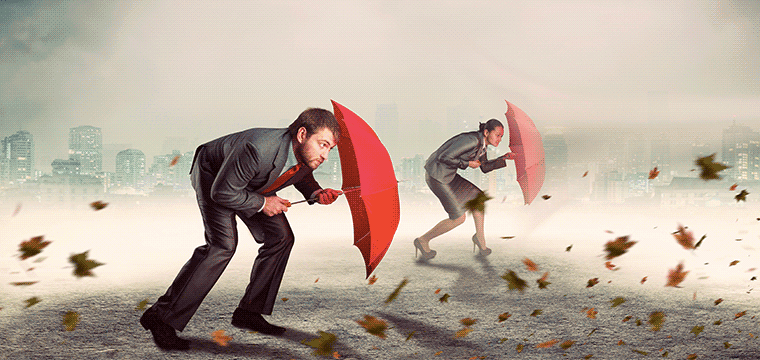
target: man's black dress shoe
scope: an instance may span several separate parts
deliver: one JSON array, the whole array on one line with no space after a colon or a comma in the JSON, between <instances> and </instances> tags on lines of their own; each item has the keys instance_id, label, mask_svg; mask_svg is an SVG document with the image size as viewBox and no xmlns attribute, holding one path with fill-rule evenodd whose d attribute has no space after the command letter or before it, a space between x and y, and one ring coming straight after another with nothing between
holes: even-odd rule
<instances>
[{"instance_id":1,"label":"man's black dress shoe","mask_svg":"<svg viewBox=\"0 0 760 360\"><path fill-rule=\"evenodd\" d=\"M263 318L261 314L249 311L238 307L233 314L231 324L236 327L247 329L270 335L281 335L286 329L269 323Z\"/></svg>"},{"instance_id":2,"label":"man's black dress shoe","mask_svg":"<svg viewBox=\"0 0 760 360\"><path fill-rule=\"evenodd\" d=\"M147 330L151 331L154 341L159 348L166 350L185 350L189 349L190 340L181 339L177 336L174 328L164 323L157 314L154 309L150 308L141 316L140 321L141 325Z\"/></svg>"}]
</instances>

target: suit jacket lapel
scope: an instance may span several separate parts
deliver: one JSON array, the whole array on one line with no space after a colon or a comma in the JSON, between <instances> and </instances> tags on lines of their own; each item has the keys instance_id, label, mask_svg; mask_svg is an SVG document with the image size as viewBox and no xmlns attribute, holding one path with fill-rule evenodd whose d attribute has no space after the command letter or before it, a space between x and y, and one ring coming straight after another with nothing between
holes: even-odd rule
<instances>
[{"instance_id":1,"label":"suit jacket lapel","mask_svg":"<svg viewBox=\"0 0 760 360\"><path fill-rule=\"evenodd\" d=\"M259 189L267 189L275 181L282 171L284 167L288 157L289 145L291 141L291 137L287 133L282 138L277 154L274 158L273 163L274 168L269 174L267 183Z\"/></svg>"}]
</instances>

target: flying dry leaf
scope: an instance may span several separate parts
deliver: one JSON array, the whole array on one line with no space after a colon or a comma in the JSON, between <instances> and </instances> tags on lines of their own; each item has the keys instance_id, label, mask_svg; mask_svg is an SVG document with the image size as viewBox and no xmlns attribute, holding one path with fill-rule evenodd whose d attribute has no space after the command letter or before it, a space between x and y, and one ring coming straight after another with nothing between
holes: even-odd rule
<instances>
[{"instance_id":1,"label":"flying dry leaf","mask_svg":"<svg viewBox=\"0 0 760 360\"><path fill-rule=\"evenodd\" d=\"M549 272L545 272L541 278L536 281L538 284L539 289L545 289L549 284L550 286L551 282L548 282L547 279L549 275Z\"/></svg>"},{"instance_id":2,"label":"flying dry leaf","mask_svg":"<svg viewBox=\"0 0 760 360\"><path fill-rule=\"evenodd\" d=\"M531 260L527 258L526 258L524 259L523 260L524 265L525 264L528 271L530 271L534 272L538 271L538 266Z\"/></svg>"},{"instance_id":3,"label":"flying dry leaf","mask_svg":"<svg viewBox=\"0 0 760 360\"><path fill-rule=\"evenodd\" d=\"M444 295L439 298L439 300L441 303L446 302L448 302L448 300L450 297L451 296L447 293L444 294Z\"/></svg>"},{"instance_id":4,"label":"flying dry leaf","mask_svg":"<svg viewBox=\"0 0 760 360\"><path fill-rule=\"evenodd\" d=\"M695 334L695 337L699 335L699 333L700 333L704 330L704 326L694 326L690 332Z\"/></svg>"},{"instance_id":5,"label":"flying dry leaf","mask_svg":"<svg viewBox=\"0 0 760 360\"><path fill-rule=\"evenodd\" d=\"M473 329L466 327L456 332L455 337L455 338L459 338L467 336L467 334L473 331Z\"/></svg>"},{"instance_id":6,"label":"flying dry leaf","mask_svg":"<svg viewBox=\"0 0 760 360\"><path fill-rule=\"evenodd\" d=\"M686 228L679 224L678 229L673 235L679 244L687 250L691 249L695 249L694 242L693 233L686 230Z\"/></svg>"},{"instance_id":7,"label":"flying dry leaf","mask_svg":"<svg viewBox=\"0 0 760 360\"><path fill-rule=\"evenodd\" d=\"M34 256L38 254L47 246L52 242L50 241L43 241L44 235L36 236L26 241L22 241L19 246L19 251L21 252L20 259L23 260Z\"/></svg>"},{"instance_id":8,"label":"flying dry leaf","mask_svg":"<svg viewBox=\"0 0 760 360\"><path fill-rule=\"evenodd\" d=\"M585 356L584 359L590 359L593 355L591 354L589 354Z\"/></svg>"},{"instance_id":9,"label":"flying dry leaf","mask_svg":"<svg viewBox=\"0 0 760 360\"><path fill-rule=\"evenodd\" d=\"M560 341L558 339L555 339L542 343L536 345L537 348L549 348L556 344L556 343Z\"/></svg>"},{"instance_id":10,"label":"flying dry leaf","mask_svg":"<svg viewBox=\"0 0 760 360\"><path fill-rule=\"evenodd\" d=\"M651 170L650 170L649 174L648 179L654 179L658 176L660 172L656 166Z\"/></svg>"},{"instance_id":11,"label":"flying dry leaf","mask_svg":"<svg viewBox=\"0 0 760 360\"><path fill-rule=\"evenodd\" d=\"M385 301L386 304L388 304L394 300L399 294L402 288L408 284L410 282L405 278L404 278L397 287L388 297Z\"/></svg>"},{"instance_id":12,"label":"flying dry leaf","mask_svg":"<svg viewBox=\"0 0 760 360\"><path fill-rule=\"evenodd\" d=\"M285 302L289 300L289 298L285 297L284 297L280 299L284 302Z\"/></svg>"},{"instance_id":13,"label":"flying dry leaf","mask_svg":"<svg viewBox=\"0 0 760 360\"><path fill-rule=\"evenodd\" d=\"M39 257L33 261L35 263L39 263L45 260L48 257Z\"/></svg>"},{"instance_id":14,"label":"flying dry leaf","mask_svg":"<svg viewBox=\"0 0 760 360\"><path fill-rule=\"evenodd\" d=\"M594 279L589 279L586 287L588 288L592 287L600 282L598 278L592 278Z\"/></svg>"},{"instance_id":15,"label":"flying dry leaf","mask_svg":"<svg viewBox=\"0 0 760 360\"><path fill-rule=\"evenodd\" d=\"M437 290L436 289L434 293L436 294L439 294L441 290L439 287Z\"/></svg>"},{"instance_id":16,"label":"flying dry leaf","mask_svg":"<svg viewBox=\"0 0 760 360\"><path fill-rule=\"evenodd\" d=\"M716 306L722 302L724 301L722 300L724 299L720 298L716 300L715 301L714 303L715 305Z\"/></svg>"},{"instance_id":17,"label":"flying dry leaf","mask_svg":"<svg viewBox=\"0 0 760 360\"><path fill-rule=\"evenodd\" d=\"M144 310L146 307L149 301L149 298L147 298L138 303L138 305L133 309L136 311Z\"/></svg>"},{"instance_id":18,"label":"flying dry leaf","mask_svg":"<svg viewBox=\"0 0 760 360\"><path fill-rule=\"evenodd\" d=\"M598 328L594 328L587 336L588 337L598 330Z\"/></svg>"},{"instance_id":19,"label":"flying dry leaf","mask_svg":"<svg viewBox=\"0 0 760 360\"><path fill-rule=\"evenodd\" d=\"M22 208L22 203L18 203L14 211L11 216L14 217L19 213Z\"/></svg>"},{"instance_id":20,"label":"flying dry leaf","mask_svg":"<svg viewBox=\"0 0 760 360\"><path fill-rule=\"evenodd\" d=\"M622 321L622 322L626 322L630 320L633 317L630 315L626 316Z\"/></svg>"},{"instance_id":21,"label":"flying dry leaf","mask_svg":"<svg viewBox=\"0 0 760 360\"><path fill-rule=\"evenodd\" d=\"M706 234L702 236L699 241L695 244L694 248L696 249L697 248L701 245L703 241L706 237Z\"/></svg>"},{"instance_id":22,"label":"flying dry leaf","mask_svg":"<svg viewBox=\"0 0 760 360\"><path fill-rule=\"evenodd\" d=\"M725 349L727 349L731 347L733 345L727 342L724 342L723 344Z\"/></svg>"},{"instance_id":23,"label":"flying dry leaf","mask_svg":"<svg viewBox=\"0 0 760 360\"><path fill-rule=\"evenodd\" d=\"M746 315L746 310L735 314L735 320L745 315Z\"/></svg>"},{"instance_id":24,"label":"flying dry leaf","mask_svg":"<svg viewBox=\"0 0 760 360\"><path fill-rule=\"evenodd\" d=\"M649 353L644 351L633 349L632 350L633 352L643 355L648 355Z\"/></svg>"},{"instance_id":25,"label":"flying dry leaf","mask_svg":"<svg viewBox=\"0 0 760 360\"><path fill-rule=\"evenodd\" d=\"M407 341L411 339L416 332L417 331L413 331L409 333L405 341Z\"/></svg>"},{"instance_id":26,"label":"flying dry leaf","mask_svg":"<svg viewBox=\"0 0 760 360\"><path fill-rule=\"evenodd\" d=\"M521 353L524 347L524 345L522 344L518 344L516 347L516 351L519 353Z\"/></svg>"},{"instance_id":27,"label":"flying dry leaf","mask_svg":"<svg viewBox=\"0 0 760 360\"><path fill-rule=\"evenodd\" d=\"M605 263L605 267L610 270L615 271L616 271L620 268L614 267L616 266L609 261L608 261L606 262Z\"/></svg>"},{"instance_id":28,"label":"flying dry leaf","mask_svg":"<svg viewBox=\"0 0 760 360\"><path fill-rule=\"evenodd\" d=\"M571 252L570 251L573 245L569 245L571 246L566 247L565 251L567 252Z\"/></svg>"},{"instance_id":29,"label":"flying dry leaf","mask_svg":"<svg viewBox=\"0 0 760 360\"><path fill-rule=\"evenodd\" d=\"M319 277L315 279L314 283L317 283L319 281Z\"/></svg>"},{"instance_id":30,"label":"flying dry leaf","mask_svg":"<svg viewBox=\"0 0 760 360\"><path fill-rule=\"evenodd\" d=\"M500 238L505 239L511 239L516 237L514 236L503 236Z\"/></svg>"},{"instance_id":31,"label":"flying dry leaf","mask_svg":"<svg viewBox=\"0 0 760 360\"><path fill-rule=\"evenodd\" d=\"M228 346L228 342L232 340L232 336L226 336L225 334L225 330L218 330L211 333L212 339L214 342L221 346Z\"/></svg>"},{"instance_id":32,"label":"flying dry leaf","mask_svg":"<svg viewBox=\"0 0 760 360\"><path fill-rule=\"evenodd\" d=\"M566 350L570 348L575 342L576 341L568 340L559 345L561 348Z\"/></svg>"},{"instance_id":33,"label":"flying dry leaf","mask_svg":"<svg viewBox=\"0 0 760 360\"><path fill-rule=\"evenodd\" d=\"M592 319L596 319L596 315L598 314L598 311L595 311L594 308L591 308L586 311L586 315L587 317Z\"/></svg>"},{"instance_id":34,"label":"flying dry leaf","mask_svg":"<svg viewBox=\"0 0 760 360\"><path fill-rule=\"evenodd\" d=\"M24 307L28 308L42 301L37 297L32 297L30 298L25 300L26 304L26 306Z\"/></svg>"},{"instance_id":35,"label":"flying dry leaf","mask_svg":"<svg viewBox=\"0 0 760 360\"><path fill-rule=\"evenodd\" d=\"M649 323L653 331L659 331L665 319L665 314L661 312L651 312L649 318L648 323Z\"/></svg>"},{"instance_id":36,"label":"flying dry leaf","mask_svg":"<svg viewBox=\"0 0 760 360\"><path fill-rule=\"evenodd\" d=\"M435 353L434 356L438 356L442 354L443 352L444 351L439 351Z\"/></svg>"},{"instance_id":37,"label":"flying dry leaf","mask_svg":"<svg viewBox=\"0 0 760 360\"><path fill-rule=\"evenodd\" d=\"M486 193L481 191L475 198L466 202L464 207L471 212L478 211L484 214L485 210L485 202L493 198L489 196Z\"/></svg>"},{"instance_id":38,"label":"flying dry leaf","mask_svg":"<svg viewBox=\"0 0 760 360\"><path fill-rule=\"evenodd\" d=\"M460 323L467 327L474 325L476 322L477 324L477 319L468 318L464 318L460 320Z\"/></svg>"},{"instance_id":39,"label":"flying dry leaf","mask_svg":"<svg viewBox=\"0 0 760 360\"><path fill-rule=\"evenodd\" d=\"M695 353L693 354L688 355L686 359L689 360L695 360L697 358L697 354Z\"/></svg>"},{"instance_id":40,"label":"flying dry leaf","mask_svg":"<svg viewBox=\"0 0 760 360\"><path fill-rule=\"evenodd\" d=\"M738 185L739 184L735 183L728 189L731 191L735 191L738 186Z\"/></svg>"},{"instance_id":41,"label":"flying dry leaf","mask_svg":"<svg viewBox=\"0 0 760 360\"><path fill-rule=\"evenodd\" d=\"M91 270L98 266L104 265L104 263L100 263L96 261L87 259L89 250L82 253L78 254L71 255L68 261L75 265L74 275L78 277L90 276L94 276Z\"/></svg>"},{"instance_id":42,"label":"flying dry leaf","mask_svg":"<svg viewBox=\"0 0 760 360\"><path fill-rule=\"evenodd\" d=\"M605 245L605 250L607 253L606 260L611 260L616 257L620 256L627 252L629 248L633 246L637 241L628 241L629 236L622 236L612 241L608 241Z\"/></svg>"},{"instance_id":43,"label":"flying dry leaf","mask_svg":"<svg viewBox=\"0 0 760 360\"><path fill-rule=\"evenodd\" d=\"M542 310L540 309L535 309L530 315L530 316L534 317L538 317L537 316L542 314Z\"/></svg>"},{"instance_id":44,"label":"flying dry leaf","mask_svg":"<svg viewBox=\"0 0 760 360\"><path fill-rule=\"evenodd\" d=\"M587 176L589 172L587 171L583 173L585 174L582 175L582 177L586 177Z\"/></svg>"},{"instance_id":45,"label":"flying dry leaf","mask_svg":"<svg viewBox=\"0 0 760 360\"><path fill-rule=\"evenodd\" d=\"M101 210L107 206L109 204L101 201L97 201L90 203L90 205L95 211Z\"/></svg>"},{"instance_id":46,"label":"flying dry leaf","mask_svg":"<svg viewBox=\"0 0 760 360\"><path fill-rule=\"evenodd\" d=\"M741 201L745 201L746 203L746 195L750 194L745 190L747 189L742 189L741 192L734 197L737 202Z\"/></svg>"},{"instance_id":47,"label":"flying dry leaf","mask_svg":"<svg viewBox=\"0 0 760 360\"><path fill-rule=\"evenodd\" d=\"M611 307L616 307L620 305L626 301L623 297L618 297L610 301L612 303Z\"/></svg>"},{"instance_id":48,"label":"flying dry leaf","mask_svg":"<svg viewBox=\"0 0 760 360\"><path fill-rule=\"evenodd\" d=\"M715 152L714 154L704 157L699 158L694 162L701 170L700 174L700 178L706 181L711 180L720 180L721 178L717 173L721 171L731 167L723 164L714 162Z\"/></svg>"},{"instance_id":49,"label":"flying dry leaf","mask_svg":"<svg viewBox=\"0 0 760 360\"><path fill-rule=\"evenodd\" d=\"M679 263L675 269L670 269L668 273L667 282L665 286L668 287L678 287L677 285L681 283L689 272L690 271L683 271L683 263Z\"/></svg>"},{"instance_id":50,"label":"flying dry leaf","mask_svg":"<svg viewBox=\"0 0 760 360\"><path fill-rule=\"evenodd\" d=\"M368 280L368 284L371 285L372 285L377 281L377 277L374 275L372 275Z\"/></svg>"},{"instance_id":51,"label":"flying dry leaf","mask_svg":"<svg viewBox=\"0 0 760 360\"><path fill-rule=\"evenodd\" d=\"M551 198L551 196L549 195L542 195L542 199L547 200Z\"/></svg>"},{"instance_id":52,"label":"flying dry leaf","mask_svg":"<svg viewBox=\"0 0 760 360\"><path fill-rule=\"evenodd\" d=\"M62 323L66 328L67 331L71 331L75 330L75 329L78 324L80 320L79 317L80 317L78 313L73 311L68 311L67 313L63 315L63 319Z\"/></svg>"},{"instance_id":53,"label":"flying dry leaf","mask_svg":"<svg viewBox=\"0 0 760 360\"><path fill-rule=\"evenodd\" d=\"M512 315L507 312L503 313L498 316L498 322L502 322L507 320Z\"/></svg>"},{"instance_id":54,"label":"flying dry leaf","mask_svg":"<svg viewBox=\"0 0 760 360\"><path fill-rule=\"evenodd\" d=\"M307 341L303 340L302 343L315 349L314 352L315 355L328 356L333 352L333 346L337 338L334 334L329 333L319 330L318 331L320 337Z\"/></svg>"},{"instance_id":55,"label":"flying dry leaf","mask_svg":"<svg viewBox=\"0 0 760 360\"><path fill-rule=\"evenodd\" d=\"M508 282L508 287L511 291L516 289L522 292L528 286L526 282L522 279L518 277L514 271L508 269L501 277Z\"/></svg>"},{"instance_id":56,"label":"flying dry leaf","mask_svg":"<svg viewBox=\"0 0 760 360\"><path fill-rule=\"evenodd\" d=\"M647 280L648 276L646 276L642 278L640 282L642 284L644 284Z\"/></svg>"},{"instance_id":57,"label":"flying dry leaf","mask_svg":"<svg viewBox=\"0 0 760 360\"><path fill-rule=\"evenodd\" d=\"M385 340L386 336L384 332L388 327L385 321L382 320L370 315L365 315L363 320L358 320L357 323L364 327L368 333L379 337Z\"/></svg>"},{"instance_id":58,"label":"flying dry leaf","mask_svg":"<svg viewBox=\"0 0 760 360\"><path fill-rule=\"evenodd\" d=\"M177 164L179 159L180 159L180 156L178 155L174 157L171 161L169 166L171 167L176 165Z\"/></svg>"},{"instance_id":59,"label":"flying dry leaf","mask_svg":"<svg viewBox=\"0 0 760 360\"><path fill-rule=\"evenodd\" d=\"M729 265L729 267L734 266L740 262L739 260L736 260L732 261Z\"/></svg>"},{"instance_id":60,"label":"flying dry leaf","mask_svg":"<svg viewBox=\"0 0 760 360\"><path fill-rule=\"evenodd\" d=\"M334 351L332 355L334 359L340 359L340 354L336 351Z\"/></svg>"},{"instance_id":61,"label":"flying dry leaf","mask_svg":"<svg viewBox=\"0 0 760 360\"><path fill-rule=\"evenodd\" d=\"M29 286L34 284L38 282L39 281L24 281L20 282L11 282L10 284L14 286Z\"/></svg>"}]
</instances>

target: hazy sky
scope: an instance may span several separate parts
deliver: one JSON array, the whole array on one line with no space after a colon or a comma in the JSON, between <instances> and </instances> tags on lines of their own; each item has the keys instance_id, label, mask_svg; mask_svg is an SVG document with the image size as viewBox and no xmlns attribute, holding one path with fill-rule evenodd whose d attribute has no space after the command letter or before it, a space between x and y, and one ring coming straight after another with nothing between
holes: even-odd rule
<instances>
[{"instance_id":1,"label":"hazy sky","mask_svg":"<svg viewBox=\"0 0 760 360\"><path fill-rule=\"evenodd\" d=\"M481 118L503 118L506 99L522 108L541 127L616 123L657 125L715 123L718 130L735 120L760 130L760 1L684 1L584 0L562 1L206 1L0 1L0 137L23 129L32 132L37 145L37 168L48 172L51 160L66 157L68 128L83 125L102 127L104 143L130 144L150 157L160 154L165 137L183 137L193 146L224 134L258 126L283 126L308 107L330 108L332 98L374 124L377 104L394 103L398 106L401 133L416 138L419 120L445 124L448 106L471 107ZM439 144L421 144L410 152L429 153Z\"/></svg>"}]
</instances>

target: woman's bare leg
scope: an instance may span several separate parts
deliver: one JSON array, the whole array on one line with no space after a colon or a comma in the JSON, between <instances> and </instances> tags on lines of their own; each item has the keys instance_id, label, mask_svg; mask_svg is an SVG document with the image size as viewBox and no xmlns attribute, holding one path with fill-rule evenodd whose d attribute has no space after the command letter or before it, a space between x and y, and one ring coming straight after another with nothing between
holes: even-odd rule
<instances>
[{"instance_id":1,"label":"woman's bare leg","mask_svg":"<svg viewBox=\"0 0 760 360\"><path fill-rule=\"evenodd\" d=\"M487 248L485 240L484 231L484 213L476 210L472 212L473 217L475 224L476 232L476 236L480 245L481 249L485 249Z\"/></svg>"},{"instance_id":2,"label":"woman's bare leg","mask_svg":"<svg viewBox=\"0 0 760 360\"><path fill-rule=\"evenodd\" d=\"M419 242L426 251L430 251L430 248L428 244L430 240L443 234L444 234L460 225L464 222L466 218L466 214L464 214L456 219L445 219L441 221L437 224L431 229L423 235L418 238Z\"/></svg>"}]
</instances>

